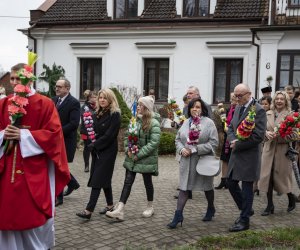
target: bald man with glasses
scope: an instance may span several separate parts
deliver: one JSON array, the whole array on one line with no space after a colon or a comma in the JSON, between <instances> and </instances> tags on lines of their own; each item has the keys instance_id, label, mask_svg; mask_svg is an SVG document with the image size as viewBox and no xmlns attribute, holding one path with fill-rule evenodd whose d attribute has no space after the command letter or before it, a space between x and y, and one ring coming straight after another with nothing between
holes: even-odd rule
<instances>
[{"instance_id":1,"label":"bald man with glasses","mask_svg":"<svg viewBox=\"0 0 300 250\"><path fill-rule=\"evenodd\" d=\"M250 218L254 213L252 208L253 202L253 183L259 179L261 162L261 144L264 139L266 128L266 111L257 103L255 99L251 97L251 91L248 85L244 84L238 84L234 90L234 94L237 99L238 106L236 108L231 122L228 128L227 138L230 143L230 146L232 150L228 165L228 180L227 182L228 188L240 212L240 216L235 222L229 230L231 232L236 232L249 229L250 225ZM255 126L249 138L240 141L237 137L237 129L239 126L247 116L252 107L254 109L256 114L255 119ZM242 184L240 189L239 184L240 180Z\"/></svg>"}]
</instances>

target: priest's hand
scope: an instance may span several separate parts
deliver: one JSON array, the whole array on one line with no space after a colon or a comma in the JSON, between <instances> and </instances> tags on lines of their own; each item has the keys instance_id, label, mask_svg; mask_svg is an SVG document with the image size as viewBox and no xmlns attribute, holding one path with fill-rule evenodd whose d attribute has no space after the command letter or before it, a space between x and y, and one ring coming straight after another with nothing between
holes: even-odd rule
<instances>
[{"instance_id":1,"label":"priest's hand","mask_svg":"<svg viewBox=\"0 0 300 250\"><path fill-rule=\"evenodd\" d=\"M19 128L12 125L8 125L5 130L4 135L4 139L9 140L20 140L20 130Z\"/></svg>"}]
</instances>

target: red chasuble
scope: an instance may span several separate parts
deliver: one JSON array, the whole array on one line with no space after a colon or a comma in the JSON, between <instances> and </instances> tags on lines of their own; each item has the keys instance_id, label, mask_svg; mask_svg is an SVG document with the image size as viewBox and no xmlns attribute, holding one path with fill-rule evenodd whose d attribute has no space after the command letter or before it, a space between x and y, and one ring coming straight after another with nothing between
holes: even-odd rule
<instances>
[{"instance_id":1,"label":"red chasuble","mask_svg":"<svg viewBox=\"0 0 300 250\"><path fill-rule=\"evenodd\" d=\"M65 149L62 129L58 113L51 99L39 94L34 94L28 98L30 103L25 107L27 114L21 118L21 125L28 126L31 133L37 144L43 149L44 153L26 158L22 158L19 145L17 146L15 170L13 173L13 164L14 150L8 155L3 155L0 160L0 230L23 230L30 229L44 225L47 220L52 217L52 207L49 176L48 172L49 160L53 160L55 171L55 196L58 195L69 181L70 176ZM4 130L10 123L8 112L8 98L0 100L0 131Z\"/></svg>"}]
</instances>

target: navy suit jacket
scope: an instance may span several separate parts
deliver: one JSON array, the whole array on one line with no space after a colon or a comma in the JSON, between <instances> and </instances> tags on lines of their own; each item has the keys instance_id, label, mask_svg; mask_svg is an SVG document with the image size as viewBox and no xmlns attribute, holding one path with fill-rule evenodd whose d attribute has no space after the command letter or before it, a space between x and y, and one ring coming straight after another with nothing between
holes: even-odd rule
<instances>
[{"instance_id":1,"label":"navy suit jacket","mask_svg":"<svg viewBox=\"0 0 300 250\"><path fill-rule=\"evenodd\" d=\"M72 162L73 161L77 145L77 129L79 125L80 119L80 102L70 94L68 94L68 95L58 108L58 112L59 114L64 136L66 150L67 154L68 162ZM56 96L52 98L52 99L55 104L55 106L58 100L58 96Z\"/></svg>"}]
</instances>

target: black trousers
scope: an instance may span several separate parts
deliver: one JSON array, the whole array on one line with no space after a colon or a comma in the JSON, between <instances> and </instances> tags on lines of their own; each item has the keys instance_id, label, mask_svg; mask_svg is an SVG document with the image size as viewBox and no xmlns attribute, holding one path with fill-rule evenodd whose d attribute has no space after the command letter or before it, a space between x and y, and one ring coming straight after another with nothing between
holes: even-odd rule
<instances>
[{"instance_id":1,"label":"black trousers","mask_svg":"<svg viewBox=\"0 0 300 250\"><path fill-rule=\"evenodd\" d=\"M127 201L131 191L132 186L134 182L136 175L136 173L128 170L126 170L124 183L122 193L121 192L120 202L126 204ZM142 174L146 192L148 202L149 201L153 201L154 194L154 190L152 180L152 175L148 173L144 173Z\"/></svg>"},{"instance_id":2,"label":"black trousers","mask_svg":"<svg viewBox=\"0 0 300 250\"><path fill-rule=\"evenodd\" d=\"M249 221L250 215L252 210L253 200L254 195L253 194L253 181L242 181L242 190L239 185L239 181L235 180L232 180L232 173L231 173L228 179L228 188L230 192L230 193L239 209L240 210L241 210L240 216L240 220L246 223L250 222Z\"/></svg>"},{"instance_id":3,"label":"black trousers","mask_svg":"<svg viewBox=\"0 0 300 250\"><path fill-rule=\"evenodd\" d=\"M83 156L85 167L88 167L89 165L89 161L91 152L90 151L87 146L91 143L91 141L87 139L88 140L83 140L84 143Z\"/></svg>"},{"instance_id":4,"label":"black trousers","mask_svg":"<svg viewBox=\"0 0 300 250\"><path fill-rule=\"evenodd\" d=\"M90 196L90 199L86 207L86 210L93 212L96 206L99 196L100 196L101 188L92 188ZM107 188L103 188L106 200L108 206L112 206L113 204L113 199L112 188L111 186Z\"/></svg>"},{"instance_id":5,"label":"black trousers","mask_svg":"<svg viewBox=\"0 0 300 250\"><path fill-rule=\"evenodd\" d=\"M77 184L75 183L78 183L74 176L70 173L70 176L71 178L68 184L67 185L67 186L72 188L73 187ZM59 201L63 201L63 192L62 192L57 196L57 200Z\"/></svg>"}]
</instances>

